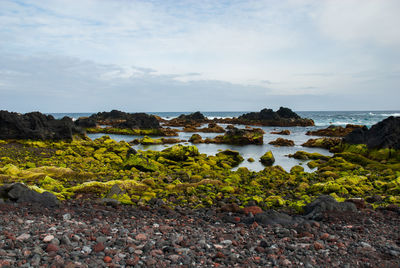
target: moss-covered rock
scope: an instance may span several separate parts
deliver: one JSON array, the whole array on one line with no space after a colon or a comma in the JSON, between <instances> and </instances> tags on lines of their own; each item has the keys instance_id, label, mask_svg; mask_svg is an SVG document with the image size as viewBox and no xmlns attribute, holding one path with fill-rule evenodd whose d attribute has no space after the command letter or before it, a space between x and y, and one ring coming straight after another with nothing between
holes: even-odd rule
<instances>
[{"instance_id":1,"label":"moss-covered rock","mask_svg":"<svg viewBox=\"0 0 400 268\"><path fill-rule=\"evenodd\" d=\"M262 157L261 155L260 162L265 166L272 166L275 161L275 159L271 151L266 152Z\"/></svg>"}]
</instances>

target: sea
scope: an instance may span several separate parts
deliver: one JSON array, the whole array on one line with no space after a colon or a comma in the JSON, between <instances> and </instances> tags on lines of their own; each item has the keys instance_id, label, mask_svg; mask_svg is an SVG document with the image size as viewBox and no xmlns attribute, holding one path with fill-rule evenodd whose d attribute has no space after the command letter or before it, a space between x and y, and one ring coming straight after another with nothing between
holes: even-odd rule
<instances>
[{"instance_id":1,"label":"sea","mask_svg":"<svg viewBox=\"0 0 400 268\"><path fill-rule=\"evenodd\" d=\"M257 171L264 169L264 166L257 160L266 152L271 150L275 158L275 165L279 165L289 172L294 165L302 165L306 172L314 171L306 165L308 161L298 160L293 158L289 158L288 155L300 150L310 152L317 152L328 156L332 155L328 150L317 148L310 148L300 146L309 139L317 137L304 135L307 131L325 128L331 125L342 126L349 124L363 125L370 127L390 116L400 116L400 111L294 111L303 118L309 118L314 120L316 126L308 127L261 127L265 132L263 145L251 145L239 146L219 144L198 144L196 145L200 152L209 155L214 155L219 152L228 149L239 151L245 160L239 166L234 168L234 170L240 167L246 167L250 170ZM237 117L250 111L210 111L201 113L209 119L218 118L228 118ZM296 143L294 147L276 147L267 143L279 137L292 140ZM156 115L166 119L171 119L177 117L182 114L189 114L193 112L147 112L145 113ZM89 116L94 113L48 113L59 119L65 116L75 119ZM137 150L154 150L159 151L173 145L150 145L146 146L140 145L131 146ZM131 141L142 136L107 134L113 139L117 141ZM272 131L279 131L285 129L289 129L292 135L284 136L269 133ZM179 139L188 140L193 133L189 133L179 132ZM204 138L210 137L211 138L222 134L212 133L198 133ZM87 134L92 139L96 139L106 134ZM254 163L246 160L250 158L254 158ZM246 127L238 125L239 129ZM185 145L191 145L188 143L182 143ZM227 125L221 124L224 128Z\"/></svg>"}]
</instances>

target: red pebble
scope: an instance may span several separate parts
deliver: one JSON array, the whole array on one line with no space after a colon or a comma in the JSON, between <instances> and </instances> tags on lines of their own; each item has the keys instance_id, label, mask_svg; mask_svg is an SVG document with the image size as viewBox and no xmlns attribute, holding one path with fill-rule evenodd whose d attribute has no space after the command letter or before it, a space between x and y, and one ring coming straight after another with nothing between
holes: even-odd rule
<instances>
[{"instance_id":1,"label":"red pebble","mask_svg":"<svg viewBox=\"0 0 400 268\"><path fill-rule=\"evenodd\" d=\"M47 245L46 252L54 252L59 250L58 246L54 244L50 243Z\"/></svg>"},{"instance_id":2,"label":"red pebble","mask_svg":"<svg viewBox=\"0 0 400 268\"><path fill-rule=\"evenodd\" d=\"M95 252L100 252L104 250L105 248L104 244L100 242L101 243L97 243L94 247L93 249L94 251Z\"/></svg>"},{"instance_id":3,"label":"red pebble","mask_svg":"<svg viewBox=\"0 0 400 268\"><path fill-rule=\"evenodd\" d=\"M324 240L328 239L329 235L328 233L325 233L323 234L319 237L323 240Z\"/></svg>"},{"instance_id":4,"label":"red pebble","mask_svg":"<svg viewBox=\"0 0 400 268\"><path fill-rule=\"evenodd\" d=\"M105 256L103 260L105 263L111 263L112 262L112 258L108 256Z\"/></svg>"},{"instance_id":5,"label":"red pebble","mask_svg":"<svg viewBox=\"0 0 400 268\"><path fill-rule=\"evenodd\" d=\"M324 249L324 245L316 241L314 243L314 248L317 250Z\"/></svg>"}]
</instances>

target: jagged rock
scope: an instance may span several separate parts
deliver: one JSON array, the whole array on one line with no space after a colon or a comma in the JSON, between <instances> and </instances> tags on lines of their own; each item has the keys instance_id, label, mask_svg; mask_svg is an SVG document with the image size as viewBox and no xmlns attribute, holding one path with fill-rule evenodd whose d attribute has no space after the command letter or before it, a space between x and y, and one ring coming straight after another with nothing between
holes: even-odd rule
<instances>
[{"instance_id":1,"label":"jagged rock","mask_svg":"<svg viewBox=\"0 0 400 268\"><path fill-rule=\"evenodd\" d=\"M35 191L30 189L25 185L21 183L14 183L12 184L7 184L0 187L0 198L11 201L21 203L38 203L43 206L48 207L54 207L59 205L59 201L55 195L49 192L39 193Z\"/></svg>"},{"instance_id":2,"label":"jagged rock","mask_svg":"<svg viewBox=\"0 0 400 268\"><path fill-rule=\"evenodd\" d=\"M178 119L188 121L202 121L206 119L206 118L203 114L198 111L197 112L187 115L181 114L178 118Z\"/></svg>"},{"instance_id":3,"label":"jagged rock","mask_svg":"<svg viewBox=\"0 0 400 268\"><path fill-rule=\"evenodd\" d=\"M112 110L111 112L100 112L96 114L91 115L89 118L96 121L99 124L107 125L111 125L114 127L119 128L142 129L159 129L160 127L159 122L155 116L144 113L128 113L116 110Z\"/></svg>"},{"instance_id":4,"label":"jagged rock","mask_svg":"<svg viewBox=\"0 0 400 268\"><path fill-rule=\"evenodd\" d=\"M45 140L51 139L52 140L61 140L72 139L76 135L83 137L85 136L85 131L74 124L71 118L65 117L60 120L56 120L53 116L35 112L23 114L5 111L0 111L0 139L22 139Z\"/></svg>"},{"instance_id":5,"label":"jagged rock","mask_svg":"<svg viewBox=\"0 0 400 268\"><path fill-rule=\"evenodd\" d=\"M340 212L357 212L356 204L349 202L337 202L331 195L327 195L320 196L312 202L308 204L304 207L305 216L307 219L311 219L318 220L322 218L323 214L333 212L335 213Z\"/></svg>"},{"instance_id":6,"label":"jagged rock","mask_svg":"<svg viewBox=\"0 0 400 268\"><path fill-rule=\"evenodd\" d=\"M310 119L302 118L298 115L288 108L281 107L276 113L271 109L263 109L259 112L253 112L241 115L237 119L229 120L223 120L230 122L238 124L248 124L270 126L314 126L314 121Z\"/></svg>"},{"instance_id":7,"label":"jagged rock","mask_svg":"<svg viewBox=\"0 0 400 268\"><path fill-rule=\"evenodd\" d=\"M332 125L327 128L314 131L309 131L305 134L307 135L316 136L320 136L339 137L343 137L347 135L356 129L359 129L364 127L360 125L353 125L349 124L345 127Z\"/></svg>"},{"instance_id":8,"label":"jagged rock","mask_svg":"<svg viewBox=\"0 0 400 268\"><path fill-rule=\"evenodd\" d=\"M195 129L197 127L201 126L202 123L205 123L209 121L203 114L199 112L197 112L187 115L182 114L178 117L172 119L168 121L164 121L164 125L166 126L181 127L186 127L187 130L191 129Z\"/></svg>"},{"instance_id":9,"label":"jagged rock","mask_svg":"<svg viewBox=\"0 0 400 268\"><path fill-rule=\"evenodd\" d=\"M218 136L214 138L214 143L233 144L237 145L256 144L263 144L263 135L265 132L261 129L257 128L245 129L231 128L223 135Z\"/></svg>"},{"instance_id":10,"label":"jagged rock","mask_svg":"<svg viewBox=\"0 0 400 268\"><path fill-rule=\"evenodd\" d=\"M85 117L81 117L73 123L77 126L84 128L96 128L98 125L96 121L92 118Z\"/></svg>"},{"instance_id":11,"label":"jagged rock","mask_svg":"<svg viewBox=\"0 0 400 268\"><path fill-rule=\"evenodd\" d=\"M394 117L392 116L374 125L369 129L365 127L361 128L355 130L349 134L344 138L344 142L352 144L365 144L371 149L391 148L396 150L400 149L400 117Z\"/></svg>"}]
</instances>

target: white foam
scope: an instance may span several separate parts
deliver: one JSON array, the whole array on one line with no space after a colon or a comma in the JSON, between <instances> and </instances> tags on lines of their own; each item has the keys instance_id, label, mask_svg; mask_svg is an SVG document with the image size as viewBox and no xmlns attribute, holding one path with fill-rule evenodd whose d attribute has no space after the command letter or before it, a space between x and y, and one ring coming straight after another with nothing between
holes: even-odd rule
<instances>
[{"instance_id":1,"label":"white foam","mask_svg":"<svg viewBox=\"0 0 400 268\"><path fill-rule=\"evenodd\" d=\"M390 116L400 116L400 113L393 113L391 114L381 114L381 116L389 117Z\"/></svg>"}]
</instances>

